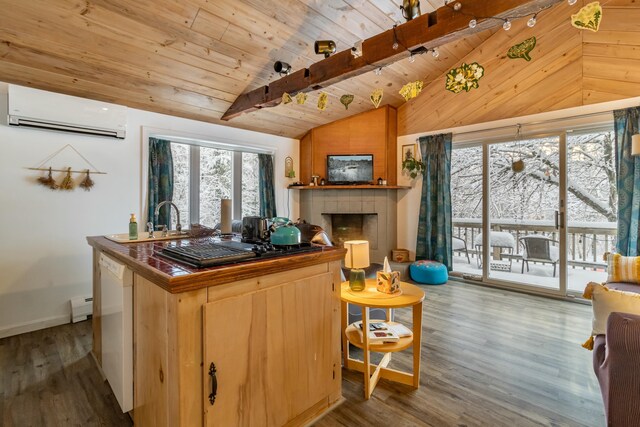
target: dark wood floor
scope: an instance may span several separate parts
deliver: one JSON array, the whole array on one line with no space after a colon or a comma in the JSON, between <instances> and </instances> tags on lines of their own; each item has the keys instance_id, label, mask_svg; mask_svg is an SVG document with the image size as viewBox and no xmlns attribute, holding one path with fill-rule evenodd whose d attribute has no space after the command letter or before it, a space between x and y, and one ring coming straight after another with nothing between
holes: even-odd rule
<instances>
[{"instance_id":1,"label":"dark wood floor","mask_svg":"<svg viewBox=\"0 0 640 427\"><path fill-rule=\"evenodd\" d=\"M343 396L347 399L341 406L316 423L316 427L335 426L504 426L516 427L537 426L601 426L605 425L602 401L591 363L592 353L579 346L588 336L591 329L591 307L579 304L478 286L451 282L444 286L422 286L427 296L424 304L421 381L419 390L382 380L378 385L369 401L364 401L362 389L362 374L343 370ZM390 367L411 370L411 349L394 355ZM410 324L411 311L397 309L396 320Z\"/></svg>"},{"instance_id":2,"label":"dark wood floor","mask_svg":"<svg viewBox=\"0 0 640 427\"><path fill-rule=\"evenodd\" d=\"M342 426L604 426L603 409L598 387L591 366L591 353L579 347L590 331L591 308L587 306L471 285L450 283L445 286L425 288L427 295L424 308L421 387L417 390L381 379L369 402L362 398L362 374L343 371L343 394L347 401L316 423L317 427ZM102 379L89 353L91 340L91 322L82 322L0 340L0 425L5 426L130 426L130 419L120 413L116 400ZM410 370L411 349L394 355L390 366ZM410 322L410 311L398 310L396 320Z\"/></svg>"},{"instance_id":3,"label":"dark wood floor","mask_svg":"<svg viewBox=\"0 0 640 427\"><path fill-rule=\"evenodd\" d=\"M91 321L86 321L47 329L0 340L0 425L4 427L51 426L132 426L129 416L121 413L117 402L108 385L102 378L94 361L89 353L92 344Z\"/></svg>"}]
</instances>

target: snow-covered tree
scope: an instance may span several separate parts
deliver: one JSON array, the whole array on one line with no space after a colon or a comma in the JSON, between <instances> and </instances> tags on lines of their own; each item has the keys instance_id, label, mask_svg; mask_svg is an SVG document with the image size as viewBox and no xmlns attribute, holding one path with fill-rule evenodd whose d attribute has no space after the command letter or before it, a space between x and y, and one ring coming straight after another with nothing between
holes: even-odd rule
<instances>
[{"instance_id":1,"label":"snow-covered tree","mask_svg":"<svg viewBox=\"0 0 640 427\"><path fill-rule=\"evenodd\" d=\"M550 138L530 139L491 145L489 149L490 161L490 206L492 218L523 220L552 220L554 213L558 208L559 164L559 145L556 137ZM567 165L568 217L569 221L606 222L616 222L617 194L616 190L613 139L613 131L569 135L567 143ZM454 218L482 218L482 150L480 146L453 150L452 167L452 195ZM524 171L517 173L512 170L512 162L523 159L525 166Z\"/></svg>"}]
</instances>

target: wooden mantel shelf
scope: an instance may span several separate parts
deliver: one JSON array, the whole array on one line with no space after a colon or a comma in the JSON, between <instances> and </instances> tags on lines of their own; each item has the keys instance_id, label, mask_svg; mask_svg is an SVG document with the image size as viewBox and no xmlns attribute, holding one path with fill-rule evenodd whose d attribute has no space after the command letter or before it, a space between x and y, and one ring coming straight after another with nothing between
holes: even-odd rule
<instances>
[{"instance_id":1,"label":"wooden mantel shelf","mask_svg":"<svg viewBox=\"0 0 640 427\"><path fill-rule=\"evenodd\" d=\"M410 189L410 186L384 185L373 185L326 185L310 186L306 185L302 186L296 186L292 185L288 186L289 189L310 190L335 190L333 189L342 190L367 189L380 189L395 190Z\"/></svg>"}]
</instances>

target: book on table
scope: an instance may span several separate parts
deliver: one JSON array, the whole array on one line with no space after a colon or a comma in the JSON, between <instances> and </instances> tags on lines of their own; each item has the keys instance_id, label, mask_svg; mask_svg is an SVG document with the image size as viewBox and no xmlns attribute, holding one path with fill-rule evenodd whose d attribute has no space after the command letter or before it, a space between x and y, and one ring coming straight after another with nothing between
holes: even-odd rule
<instances>
[{"instance_id":1,"label":"book on table","mask_svg":"<svg viewBox=\"0 0 640 427\"><path fill-rule=\"evenodd\" d=\"M369 344L380 344L398 342L401 337L407 337L412 335L411 331L406 326L399 324L390 324L386 322L376 321L369 322ZM359 321L352 324L355 326L359 333L361 340L363 340L362 323L363 322Z\"/></svg>"}]
</instances>

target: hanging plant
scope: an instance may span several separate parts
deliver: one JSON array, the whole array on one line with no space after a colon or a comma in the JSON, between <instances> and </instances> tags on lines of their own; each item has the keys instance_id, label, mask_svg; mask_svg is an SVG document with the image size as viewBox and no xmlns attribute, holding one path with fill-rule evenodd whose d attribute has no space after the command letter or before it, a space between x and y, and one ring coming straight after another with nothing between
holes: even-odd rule
<instances>
[{"instance_id":1,"label":"hanging plant","mask_svg":"<svg viewBox=\"0 0 640 427\"><path fill-rule=\"evenodd\" d=\"M522 144L521 137L522 139L521 130L521 126L522 125L518 124L515 139L517 144L518 154L519 160L512 160L511 168L514 174L520 173L524 171L526 166L524 161L524 157L522 151Z\"/></svg>"},{"instance_id":2,"label":"hanging plant","mask_svg":"<svg viewBox=\"0 0 640 427\"><path fill-rule=\"evenodd\" d=\"M406 172L414 180L419 174L423 174L426 168L424 163L420 160L410 157L403 160L402 164L403 172Z\"/></svg>"}]
</instances>

